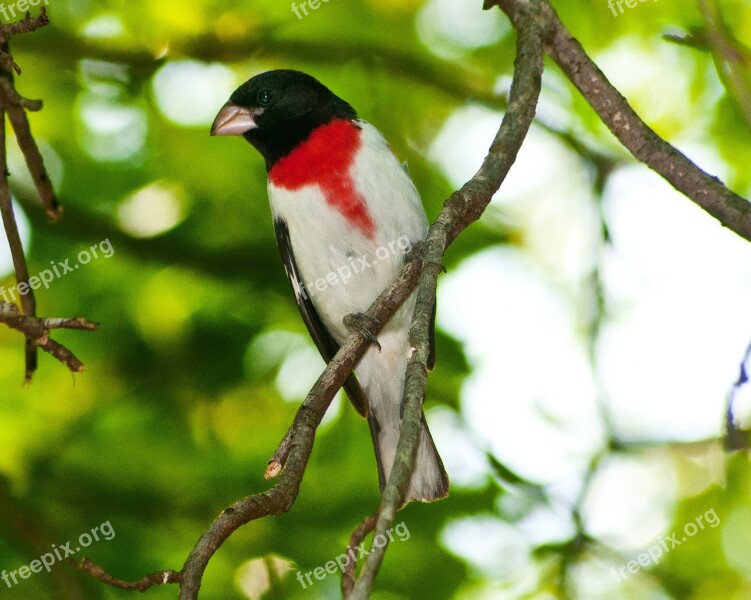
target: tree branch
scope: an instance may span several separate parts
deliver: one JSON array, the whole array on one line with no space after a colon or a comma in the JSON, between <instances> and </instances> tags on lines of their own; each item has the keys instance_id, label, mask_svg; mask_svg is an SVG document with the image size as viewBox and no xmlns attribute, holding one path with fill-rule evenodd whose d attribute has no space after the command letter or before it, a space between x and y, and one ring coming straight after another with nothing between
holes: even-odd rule
<instances>
[{"instance_id":1,"label":"tree branch","mask_svg":"<svg viewBox=\"0 0 751 600\"><path fill-rule=\"evenodd\" d=\"M353 559L345 565L342 577L341 587L343 598L350 598L354 587L356 578L355 573L357 562L357 557L354 550L361 546L364 542L365 537L374 530L378 520L378 512L370 515L363 520L352 533L345 553Z\"/></svg>"},{"instance_id":2,"label":"tree branch","mask_svg":"<svg viewBox=\"0 0 751 600\"><path fill-rule=\"evenodd\" d=\"M81 372L85 366L70 350L48 337L50 330L57 328L96 330L98 325L79 317L72 319L37 319L36 314L36 303L20 236L13 208L8 182L5 115L7 114L48 217L54 222L60 216L62 211L55 196L40 153L31 132L25 110L41 110L42 101L25 99L19 95L14 86L13 71L20 73L20 69L10 54L8 40L15 35L31 32L50 23L43 6L39 16L33 19L27 11L25 18L16 23L0 25L0 211L13 262L18 290L25 286L25 292L19 293L23 315L19 314L16 305L0 301L0 321L25 334L25 382L30 381L37 367L37 348L44 350L66 365L72 372Z\"/></svg>"},{"instance_id":3,"label":"tree branch","mask_svg":"<svg viewBox=\"0 0 751 600\"><path fill-rule=\"evenodd\" d=\"M0 95L0 211L14 266L17 285L25 284L29 292L21 295L21 305L26 316L34 319L36 315L36 306L33 290L29 285L29 275L22 244L12 204L7 178L7 170L5 124L5 108L4 99ZM29 382L37 367L37 357L36 346L31 337L26 337L25 346L25 381ZM0 78L5 78L6 74L0 73Z\"/></svg>"},{"instance_id":4,"label":"tree branch","mask_svg":"<svg viewBox=\"0 0 751 600\"><path fill-rule=\"evenodd\" d=\"M14 71L18 74L22 73L20 67L17 65L8 51L7 42L13 36L32 32L49 24L49 20L46 14L46 8L43 6L38 17L33 19L28 11L23 19L17 22L0 25L0 68L7 72Z\"/></svg>"},{"instance_id":5,"label":"tree branch","mask_svg":"<svg viewBox=\"0 0 751 600\"><path fill-rule=\"evenodd\" d=\"M252 520L265 516L283 514L291 508L297 495L312 449L316 430L333 398L369 347L370 341L360 332L352 333L324 371L299 409L291 426L289 435L291 439L284 467L275 486L266 492L248 497L237 502L221 514L199 540L183 566L183 579L180 590L179 600L194 600L197 596L202 575L209 560L216 550L236 529ZM397 280L377 298L366 314L374 320L373 334L377 334L415 288L423 263L419 258L408 263Z\"/></svg>"},{"instance_id":6,"label":"tree branch","mask_svg":"<svg viewBox=\"0 0 751 600\"><path fill-rule=\"evenodd\" d=\"M69 564L79 569L88 573L101 582L116 588L126 590L134 590L142 592L156 585L162 585L176 583L180 583L181 573L172 570L155 572L147 575L135 582L130 582L113 577L98 565L86 557L79 561L69 559Z\"/></svg>"},{"instance_id":7,"label":"tree branch","mask_svg":"<svg viewBox=\"0 0 751 600\"><path fill-rule=\"evenodd\" d=\"M38 347L47 352L59 361L64 364L73 372L80 372L84 370L84 365L71 351L49 337L51 329L72 329L90 331L96 331L100 325L88 321L81 317L67 319L61 318L39 318L19 313L16 305L0 301L0 322L4 323L11 328L23 333L28 341L34 348Z\"/></svg>"},{"instance_id":8,"label":"tree branch","mask_svg":"<svg viewBox=\"0 0 751 600\"><path fill-rule=\"evenodd\" d=\"M179 600L193 600L197 598L205 568L215 552L233 532L246 523L265 516L283 514L291 508L296 498L312 450L316 430L333 398L369 347L370 342L361 332L354 332L348 338L319 378L300 407L285 439L289 436L288 451L283 452L286 465L275 485L267 491L241 499L222 512L200 538L189 555L178 576L162 583L178 583L180 587ZM416 287L422 267L422 260L417 257L406 264L401 274L376 300L367 312L377 325L372 332L376 334ZM96 566L96 577L107 584L109 580L123 582L108 575L103 577ZM94 563L82 561L74 565L94 575L93 569L86 566ZM127 589L135 589L133 584Z\"/></svg>"},{"instance_id":9,"label":"tree branch","mask_svg":"<svg viewBox=\"0 0 751 600\"><path fill-rule=\"evenodd\" d=\"M524 20L527 6L539 6L544 21L545 35L545 50L560 67L594 109L603 122L636 159L645 164L664 178L676 189L681 192L728 228L747 240L751 241L751 203L726 188L719 179L704 172L683 154L656 134L635 112L624 97L610 83L602 72L586 53L580 44L564 26L548 0L485 0L485 8L498 6L507 13L517 30Z\"/></svg>"}]
</instances>

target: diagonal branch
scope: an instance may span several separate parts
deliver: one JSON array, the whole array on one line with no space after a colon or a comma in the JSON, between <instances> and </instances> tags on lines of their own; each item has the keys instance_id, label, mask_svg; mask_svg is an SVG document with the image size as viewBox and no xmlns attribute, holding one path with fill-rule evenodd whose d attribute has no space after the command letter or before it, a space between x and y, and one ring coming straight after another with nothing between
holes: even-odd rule
<instances>
[{"instance_id":1,"label":"diagonal branch","mask_svg":"<svg viewBox=\"0 0 751 600\"><path fill-rule=\"evenodd\" d=\"M42 205L50 221L54 222L58 220L62 214L62 209L56 197L41 154L30 130L30 126L24 107L30 110L39 110L42 102L29 100L19 97L18 104L6 103L6 109L11 124L14 130L17 142L24 156Z\"/></svg>"},{"instance_id":2,"label":"diagonal branch","mask_svg":"<svg viewBox=\"0 0 751 600\"><path fill-rule=\"evenodd\" d=\"M677 149L661 138L637 115L628 102L612 85L605 76L563 24L548 0L485 0L485 8L498 6L507 13L517 30L526 18L526 7L531 5L538 6L545 21L545 51L560 67L594 109L600 118L634 157L662 176L676 189L681 192L728 228L747 240L751 241L751 203L725 187L719 179L704 172Z\"/></svg>"},{"instance_id":3,"label":"diagonal branch","mask_svg":"<svg viewBox=\"0 0 751 600\"><path fill-rule=\"evenodd\" d=\"M223 511L200 538L189 555L179 575L160 582L149 576L150 583L178 583L180 587L179 598L183 600L197 599L204 571L214 553L235 530L251 521L269 515L280 515L290 510L296 498L312 450L316 430L333 398L369 347L370 342L360 331L351 334L324 371L299 409L285 439L289 436L287 449L284 453L276 452L275 457L285 455L281 460L286 463L275 485L267 491L241 499ZM376 300L367 313L374 321L373 333L377 334L416 287L422 267L422 260L418 257L406 264L400 276ZM133 590L138 582L131 584L107 575L99 566L88 559L74 565L106 583Z\"/></svg>"}]
</instances>

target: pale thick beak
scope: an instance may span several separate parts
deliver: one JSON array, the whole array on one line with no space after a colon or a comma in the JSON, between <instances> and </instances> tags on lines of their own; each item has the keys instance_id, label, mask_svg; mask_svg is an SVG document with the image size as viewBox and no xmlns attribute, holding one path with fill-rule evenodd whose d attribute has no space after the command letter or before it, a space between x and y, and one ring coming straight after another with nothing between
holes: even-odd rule
<instances>
[{"instance_id":1,"label":"pale thick beak","mask_svg":"<svg viewBox=\"0 0 751 600\"><path fill-rule=\"evenodd\" d=\"M239 106L231 102L227 102L218 113L211 128L211 136L222 135L222 136L231 135L242 135L248 131L258 127L255 121L255 117L262 113L264 109L251 109Z\"/></svg>"}]
</instances>

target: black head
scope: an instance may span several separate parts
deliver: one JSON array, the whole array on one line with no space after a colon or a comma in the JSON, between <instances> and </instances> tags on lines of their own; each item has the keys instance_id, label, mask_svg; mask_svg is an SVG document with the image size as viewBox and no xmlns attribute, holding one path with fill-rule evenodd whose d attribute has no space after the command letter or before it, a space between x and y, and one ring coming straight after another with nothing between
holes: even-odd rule
<instances>
[{"instance_id":1,"label":"black head","mask_svg":"<svg viewBox=\"0 0 751 600\"><path fill-rule=\"evenodd\" d=\"M315 128L336 118L353 119L357 116L353 108L310 75L295 70L274 70L257 75L246 82L237 89L217 115L211 130L211 135L242 135L261 153L266 162L267 169L271 168L278 159L288 154L300 143L306 139Z\"/></svg>"}]
</instances>

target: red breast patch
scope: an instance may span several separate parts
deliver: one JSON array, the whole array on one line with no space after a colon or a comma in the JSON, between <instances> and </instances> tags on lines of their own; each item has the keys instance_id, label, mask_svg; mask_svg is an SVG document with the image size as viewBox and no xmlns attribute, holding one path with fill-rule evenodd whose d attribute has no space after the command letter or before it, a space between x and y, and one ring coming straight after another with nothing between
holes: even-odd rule
<instances>
[{"instance_id":1,"label":"red breast patch","mask_svg":"<svg viewBox=\"0 0 751 600\"><path fill-rule=\"evenodd\" d=\"M351 225L357 228L369 239L374 239L375 227L364 199L358 192L351 174L351 169L356 155L362 144L360 128L348 120L336 119L315 129L307 139L288 155L278 160L269 173L269 179L274 185L289 190L297 190L307 185L318 185L325 197L328 204L341 213Z\"/></svg>"}]
</instances>

